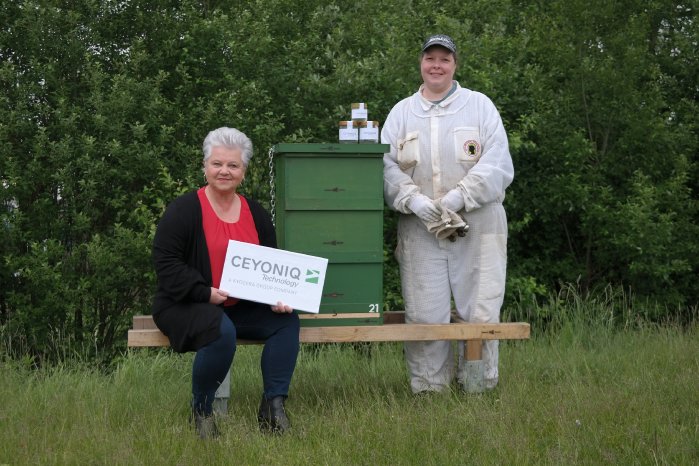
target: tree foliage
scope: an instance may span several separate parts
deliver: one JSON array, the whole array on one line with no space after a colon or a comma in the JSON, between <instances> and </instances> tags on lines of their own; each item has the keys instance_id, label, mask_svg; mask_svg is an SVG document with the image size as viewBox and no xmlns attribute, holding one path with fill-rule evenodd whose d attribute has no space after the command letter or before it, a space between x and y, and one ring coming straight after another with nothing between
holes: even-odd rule
<instances>
[{"instance_id":1,"label":"tree foliage","mask_svg":"<svg viewBox=\"0 0 699 466\"><path fill-rule=\"evenodd\" d=\"M511 225L508 301L542 298L565 283L577 283L584 290L611 284L679 310L698 303L699 295L696 282L699 247L697 220L699 56L696 6L691 2L658 0L448 1L407 0L350 2L270 0L233 1L199 0L25 0L0 4L0 281L0 321L5 335L19 335L36 355L50 353L53 334L70 335L75 341L108 353L123 339L132 313L148 313L154 280L149 251L155 225L165 205L177 194L202 184L200 145L208 130L225 125L239 128L252 138L256 149L244 190L264 203L269 201L268 149L279 142L329 142L337 139L337 121L348 118L350 102L366 101L372 119L383 120L394 103L415 91L419 83L418 56L420 42L431 32L450 33L460 46L458 77L462 85L488 94L500 109L509 137L517 175L505 201ZM394 215L386 213L386 307L402 305L392 256Z\"/></svg>"}]
</instances>

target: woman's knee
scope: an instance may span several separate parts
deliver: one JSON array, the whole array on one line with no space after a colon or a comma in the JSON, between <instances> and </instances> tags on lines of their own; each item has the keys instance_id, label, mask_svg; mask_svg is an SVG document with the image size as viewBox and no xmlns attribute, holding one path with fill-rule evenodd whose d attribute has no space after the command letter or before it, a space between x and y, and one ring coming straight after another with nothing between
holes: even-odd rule
<instances>
[{"instance_id":1,"label":"woman's knee","mask_svg":"<svg viewBox=\"0 0 699 466\"><path fill-rule=\"evenodd\" d=\"M234 352L236 348L237 333L235 327L229 318L224 314L222 317L220 327L220 334L219 338L215 342L216 346L221 350L225 350Z\"/></svg>"},{"instance_id":2,"label":"woman's knee","mask_svg":"<svg viewBox=\"0 0 699 466\"><path fill-rule=\"evenodd\" d=\"M273 312L268 315L268 319L267 321L270 329L274 329L277 331L284 330L297 331L300 327L300 320L296 312L288 313L273 313Z\"/></svg>"},{"instance_id":3,"label":"woman's knee","mask_svg":"<svg viewBox=\"0 0 699 466\"><path fill-rule=\"evenodd\" d=\"M289 314L289 327L290 327L295 330L299 330L300 328L300 320L297 313L293 312L293 313Z\"/></svg>"}]
</instances>

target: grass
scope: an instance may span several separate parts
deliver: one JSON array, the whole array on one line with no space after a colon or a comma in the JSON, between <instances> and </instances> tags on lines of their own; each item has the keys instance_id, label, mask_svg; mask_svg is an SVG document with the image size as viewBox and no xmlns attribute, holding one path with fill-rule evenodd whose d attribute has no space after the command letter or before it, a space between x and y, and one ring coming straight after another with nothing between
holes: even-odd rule
<instances>
[{"instance_id":1,"label":"grass","mask_svg":"<svg viewBox=\"0 0 699 466\"><path fill-rule=\"evenodd\" d=\"M187 420L192 355L177 355L164 350L132 350L123 356L109 373L88 367L87 363L67 363L49 368L33 369L25 362L6 359L0 363L0 464L168 464L401 465L520 464L699 464L699 330L696 325L682 331L677 326L649 327L612 331L603 325L570 323L551 334L539 333L530 341L501 342L501 385L485 395L467 395L458 391L417 399L410 393L400 344L304 346L287 404L294 427L291 435L276 437L259 434L255 416L261 389L258 346L240 347L234 366L229 416L219 422L224 434L219 441L203 442L196 439Z\"/></svg>"}]
</instances>

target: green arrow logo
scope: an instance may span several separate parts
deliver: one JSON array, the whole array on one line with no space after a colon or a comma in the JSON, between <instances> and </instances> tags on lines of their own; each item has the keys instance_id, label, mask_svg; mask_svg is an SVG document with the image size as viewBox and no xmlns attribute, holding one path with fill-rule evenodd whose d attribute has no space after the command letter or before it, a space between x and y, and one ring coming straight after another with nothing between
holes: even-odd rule
<instances>
[{"instance_id":1,"label":"green arrow logo","mask_svg":"<svg viewBox=\"0 0 699 466\"><path fill-rule=\"evenodd\" d=\"M318 284L320 273L320 271L307 269L305 281L309 283L311 283Z\"/></svg>"}]
</instances>

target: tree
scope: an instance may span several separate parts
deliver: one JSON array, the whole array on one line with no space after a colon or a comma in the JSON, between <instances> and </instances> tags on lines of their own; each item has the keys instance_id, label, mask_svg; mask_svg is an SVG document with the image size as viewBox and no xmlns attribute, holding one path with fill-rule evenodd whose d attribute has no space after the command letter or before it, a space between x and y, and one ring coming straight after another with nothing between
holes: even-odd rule
<instances>
[{"instance_id":1,"label":"tree","mask_svg":"<svg viewBox=\"0 0 699 466\"><path fill-rule=\"evenodd\" d=\"M368 103L370 118L382 122L394 103L418 89L418 45L432 32L451 34L460 46L458 77L463 86L488 94L499 108L509 135L517 175L505 201L510 223L509 301L523 295L541 299L562 283L577 282L585 290L609 284L630 288L642 297L679 306L697 303L697 178L697 17L693 4L668 0L608 2L490 0L430 2L425 0L334 2L171 0L25 0L0 4L0 281L0 335L23 340L29 353L50 358L62 337L108 356L123 342L132 313L148 313L155 279L149 257L153 231L165 205L178 194L202 184L200 144L208 131L223 125L241 128L256 144L244 191L268 205L269 199L268 149L281 142L332 142L337 140L337 122L348 118L352 101ZM385 301L391 309L402 305L393 255L395 216L387 212Z\"/></svg>"},{"instance_id":2,"label":"tree","mask_svg":"<svg viewBox=\"0 0 699 466\"><path fill-rule=\"evenodd\" d=\"M519 118L527 131L523 148L515 153L519 179L513 186L515 201L514 210L524 217L516 220L520 240L515 239L514 256L522 260L522 271L550 283L579 281L584 289L610 282L630 287L634 292L672 303L684 303L697 289L675 287L696 271L696 196L687 188L696 148L696 128L673 120L680 104L665 83L672 79L658 64L667 59L648 39L657 35L657 16L676 14L667 1L647 8L637 2L575 2L544 2L528 6L522 35L526 39L528 61L536 66L536 80L530 89L531 109Z\"/></svg>"}]
</instances>

